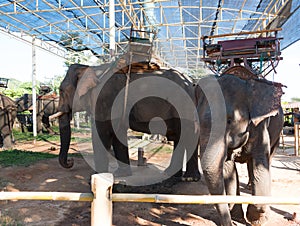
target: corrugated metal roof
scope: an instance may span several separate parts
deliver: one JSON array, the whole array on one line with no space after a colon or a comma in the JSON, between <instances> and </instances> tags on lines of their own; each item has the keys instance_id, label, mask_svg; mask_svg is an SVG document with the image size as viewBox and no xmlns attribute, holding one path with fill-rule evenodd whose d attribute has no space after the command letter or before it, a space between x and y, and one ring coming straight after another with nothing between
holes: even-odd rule
<instances>
[{"instance_id":1,"label":"corrugated metal roof","mask_svg":"<svg viewBox=\"0 0 300 226\"><path fill-rule=\"evenodd\" d=\"M128 41L131 27L147 30L157 30L157 36L154 44L161 58L173 67L180 67L194 70L201 66L202 46L201 36L229 33L235 33L243 31L252 31L284 26L284 30L279 34L285 38L282 43L282 48L299 39L299 29L293 29L293 25L298 24L300 0L221 0L215 1L201 0L115 0L115 34L117 55L124 51L124 46ZM17 32L35 37L45 41L53 41L66 48L74 51L89 49L93 51L95 55L102 56L109 55L108 45L110 36L109 21L109 0L0 0L0 29L12 33Z\"/></svg>"}]
</instances>

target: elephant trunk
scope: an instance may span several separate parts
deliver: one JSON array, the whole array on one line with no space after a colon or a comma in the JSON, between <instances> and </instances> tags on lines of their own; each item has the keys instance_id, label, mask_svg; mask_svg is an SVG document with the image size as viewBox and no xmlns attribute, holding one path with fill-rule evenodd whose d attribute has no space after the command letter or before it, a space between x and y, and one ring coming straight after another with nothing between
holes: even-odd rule
<instances>
[{"instance_id":1,"label":"elephant trunk","mask_svg":"<svg viewBox=\"0 0 300 226\"><path fill-rule=\"evenodd\" d=\"M60 136L61 146L59 156L59 162L62 167L66 168L70 168L74 165L74 161L71 157L71 159L68 159L68 152L70 144L71 136L71 132L70 119L69 114L65 113L59 119L59 124Z\"/></svg>"}]
</instances>

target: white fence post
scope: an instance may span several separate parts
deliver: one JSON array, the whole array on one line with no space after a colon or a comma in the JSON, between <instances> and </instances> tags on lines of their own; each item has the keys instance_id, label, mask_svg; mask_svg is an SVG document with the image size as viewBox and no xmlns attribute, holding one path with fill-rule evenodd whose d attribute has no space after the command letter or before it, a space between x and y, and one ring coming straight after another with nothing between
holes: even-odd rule
<instances>
[{"instance_id":1,"label":"white fence post","mask_svg":"<svg viewBox=\"0 0 300 226\"><path fill-rule=\"evenodd\" d=\"M112 189L114 178L113 180L113 175L110 173L103 173L99 174L96 174L92 175L92 191L94 195L94 198L91 205L91 225L94 226L111 226L112 224Z\"/></svg>"}]
</instances>

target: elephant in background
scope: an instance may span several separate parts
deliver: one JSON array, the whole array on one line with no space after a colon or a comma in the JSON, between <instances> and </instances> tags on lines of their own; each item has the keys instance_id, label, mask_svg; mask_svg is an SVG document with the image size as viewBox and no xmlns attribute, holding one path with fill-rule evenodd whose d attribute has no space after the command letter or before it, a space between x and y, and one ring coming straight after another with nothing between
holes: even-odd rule
<instances>
[{"instance_id":1,"label":"elephant in background","mask_svg":"<svg viewBox=\"0 0 300 226\"><path fill-rule=\"evenodd\" d=\"M136 131L148 133L159 133L166 136L169 140L174 141L174 149L170 165L166 171L170 176L181 172L184 150L186 149L189 161L187 165L187 169L184 176L193 180L200 180L200 175L198 168L198 153L194 151L199 139L195 135L194 116L195 118L194 88L191 81L175 70L167 69L162 69L145 73L130 73L129 87L130 86L126 100L124 100L126 86L127 78L126 74L121 72L115 73L116 72L107 73L108 64L95 67L77 64L70 66L65 77L60 86L59 115L59 120L61 147L59 155L59 162L63 167L68 168L73 167L73 159L67 159L71 135L70 123L73 113L79 111L88 110L94 120L92 135L94 154L95 167L97 172L108 172L108 164L107 153L112 145L117 160L119 164L119 168L114 172L115 176L127 176L132 174L130 166L127 141L127 133L128 127ZM172 86L177 88L172 90L167 86ZM126 107L126 114L123 108ZM181 105L176 107L174 104ZM181 92L182 95L176 94Z\"/></svg>"},{"instance_id":2,"label":"elephant in background","mask_svg":"<svg viewBox=\"0 0 300 226\"><path fill-rule=\"evenodd\" d=\"M197 108L200 124L200 154L201 164L203 171L210 193L214 195L240 195L239 182L235 162L248 163L249 177L252 187L252 195L269 196L271 184L270 167L271 156L275 149L279 144L279 139L283 124L283 113L280 101L282 93L281 84L276 84L263 79L257 79L243 80L233 75L223 75L217 78L211 77L201 79L196 88L196 93ZM223 226L232 226L231 216L236 219L244 220L244 214L241 205L218 204L216 207L220 217L220 221ZM247 218L251 223L260 225L267 220L268 214L268 206L264 205L255 205L249 204L247 210Z\"/></svg>"},{"instance_id":3,"label":"elephant in background","mask_svg":"<svg viewBox=\"0 0 300 226\"><path fill-rule=\"evenodd\" d=\"M37 108L37 130L38 134L43 132L43 126L49 134L53 134L55 133L52 129L49 120L49 116L57 112L58 107L59 99L60 98L55 95L50 94L46 95L43 95L38 97L36 102ZM17 106L17 113L21 113L27 110L32 111L32 95L30 94L24 94L23 96L15 100L15 102ZM22 126L22 130L23 132L23 128Z\"/></svg>"},{"instance_id":4,"label":"elephant in background","mask_svg":"<svg viewBox=\"0 0 300 226\"><path fill-rule=\"evenodd\" d=\"M17 113L17 109L14 101L10 98L2 94L0 94L0 131L1 135L0 138L0 142L4 150L5 149L9 149L12 147L13 143L13 136L12 131L14 123Z\"/></svg>"}]
</instances>

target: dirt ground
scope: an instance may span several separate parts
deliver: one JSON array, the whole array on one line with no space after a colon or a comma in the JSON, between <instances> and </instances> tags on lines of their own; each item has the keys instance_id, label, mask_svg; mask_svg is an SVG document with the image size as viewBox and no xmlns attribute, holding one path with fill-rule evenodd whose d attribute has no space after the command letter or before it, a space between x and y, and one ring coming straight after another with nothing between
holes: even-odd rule
<instances>
[{"instance_id":1,"label":"dirt ground","mask_svg":"<svg viewBox=\"0 0 300 226\"><path fill-rule=\"evenodd\" d=\"M60 167L56 158L48 160L44 160L28 167L13 167L1 168L0 177L0 189L3 191L53 191L76 192L90 192L90 176L93 172L92 168L88 165L84 158L74 158L75 164L72 169L64 169ZM130 225L153 225L157 226L162 225L197 225L202 226L219 225L216 211L212 205L178 205L162 204L140 203L113 203L113 225L119 226ZM0 201L0 212L1 216L7 218L8 225L32 225L36 226L40 225L75 226L81 226L90 225L90 203L82 202L48 201ZM272 174L272 196L282 196L293 197L300 200L300 158L293 155L293 148L283 150L279 149L274 157L271 170ZM267 226L280 225L300 225L297 215L300 215L300 207L291 205L275 205L271 207L271 216ZM209 194L203 178L198 182L180 182L171 187L166 186L149 189L149 193L197 194ZM43 152L57 153L59 149L59 144L49 142L23 143L16 142L15 149ZM170 153L163 153L157 152L149 154L145 150L145 157L147 157L148 166L143 166L143 169L148 169L150 165L156 165L157 168L162 167L168 163L170 157ZM242 195L249 195L250 191L246 189L246 184L248 180L245 165L238 165L238 169L240 177ZM83 149L84 145L88 149L89 145L85 144L80 146L76 142L72 144L73 153ZM136 152L132 151L131 155L133 164L136 164ZM145 145L146 148L149 144L140 144L132 144L132 150L137 146ZM149 145L159 146L163 144L156 142ZM237 225L247 225L240 223L236 222ZM141 168L135 167L136 171ZM242 208L246 209L245 204ZM293 141L290 140L285 143Z\"/></svg>"}]
</instances>

